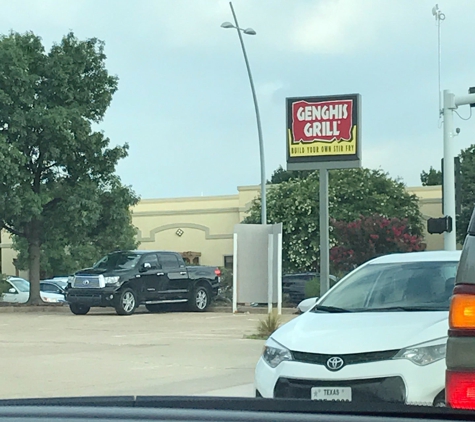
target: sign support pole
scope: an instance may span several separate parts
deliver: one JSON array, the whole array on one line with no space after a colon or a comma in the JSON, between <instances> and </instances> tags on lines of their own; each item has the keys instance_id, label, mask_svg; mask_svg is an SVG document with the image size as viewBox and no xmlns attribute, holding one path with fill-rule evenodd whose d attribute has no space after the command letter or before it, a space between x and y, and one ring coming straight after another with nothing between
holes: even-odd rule
<instances>
[{"instance_id":1,"label":"sign support pole","mask_svg":"<svg viewBox=\"0 0 475 422\"><path fill-rule=\"evenodd\" d=\"M268 266L268 314L272 313L273 307L273 287L274 275L273 271L274 267L274 238L273 234L268 234L268 254L267 258Z\"/></svg>"},{"instance_id":2,"label":"sign support pole","mask_svg":"<svg viewBox=\"0 0 475 422\"><path fill-rule=\"evenodd\" d=\"M319 170L319 201L320 233L320 297L329 290L330 286L329 285L329 211L328 188L328 169L324 168Z\"/></svg>"},{"instance_id":3,"label":"sign support pole","mask_svg":"<svg viewBox=\"0 0 475 422\"><path fill-rule=\"evenodd\" d=\"M233 293L233 313L237 313L238 311L238 306L237 308L238 300L238 234L234 232L233 239Z\"/></svg>"}]
</instances>

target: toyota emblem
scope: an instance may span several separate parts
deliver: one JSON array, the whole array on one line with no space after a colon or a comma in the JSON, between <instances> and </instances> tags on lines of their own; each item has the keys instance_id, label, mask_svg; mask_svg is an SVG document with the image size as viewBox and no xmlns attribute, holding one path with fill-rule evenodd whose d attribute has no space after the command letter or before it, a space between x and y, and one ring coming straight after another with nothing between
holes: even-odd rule
<instances>
[{"instance_id":1,"label":"toyota emblem","mask_svg":"<svg viewBox=\"0 0 475 422\"><path fill-rule=\"evenodd\" d=\"M326 363L327 368L331 371L337 371L341 369L344 365L344 361L342 358L338 357L332 357L328 359Z\"/></svg>"},{"instance_id":2,"label":"toyota emblem","mask_svg":"<svg viewBox=\"0 0 475 422\"><path fill-rule=\"evenodd\" d=\"M83 284L84 282L84 285L89 285L90 281L89 283L89 280L84 280Z\"/></svg>"}]
</instances>

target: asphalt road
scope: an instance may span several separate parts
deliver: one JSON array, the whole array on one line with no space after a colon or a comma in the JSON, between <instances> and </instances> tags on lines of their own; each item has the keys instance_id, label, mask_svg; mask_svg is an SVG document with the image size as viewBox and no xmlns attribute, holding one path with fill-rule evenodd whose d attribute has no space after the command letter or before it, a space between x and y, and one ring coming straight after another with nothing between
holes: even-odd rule
<instances>
[{"instance_id":1,"label":"asphalt road","mask_svg":"<svg viewBox=\"0 0 475 422\"><path fill-rule=\"evenodd\" d=\"M262 351L263 341L244 339L245 335L255 333L258 322L265 315L217 313L164 313L156 314L142 313L127 317L119 317L113 312L99 310L85 316L75 316L67 312L55 313L0 313L0 358L2 363L0 371L0 398L130 395L197 395L252 396L254 367ZM285 314L282 321L288 321L294 316Z\"/></svg>"}]
</instances>

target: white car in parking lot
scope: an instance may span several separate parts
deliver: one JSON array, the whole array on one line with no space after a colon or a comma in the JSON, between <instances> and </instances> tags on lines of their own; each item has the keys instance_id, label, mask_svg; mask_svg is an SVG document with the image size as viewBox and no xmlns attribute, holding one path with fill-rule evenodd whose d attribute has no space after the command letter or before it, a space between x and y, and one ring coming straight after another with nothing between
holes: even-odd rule
<instances>
[{"instance_id":1,"label":"white car in parking lot","mask_svg":"<svg viewBox=\"0 0 475 422\"><path fill-rule=\"evenodd\" d=\"M263 354L256 367L255 374L256 395L271 398L299 398L325 401L384 402L444 406L445 356L448 327L448 313L460 251L438 251L394 254L374 259L364 264L346 276L307 311L275 331L266 343Z\"/></svg>"},{"instance_id":2,"label":"white car in parking lot","mask_svg":"<svg viewBox=\"0 0 475 422\"><path fill-rule=\"evenodd\" d=\"M11 303L25 303L28 301L30 293L30 283L26 280L19 277L7 277L6 281L9 285L8 290L0 297L0 301ZM45 291L40 291L40 296L43 301L47 303L65 303L64 296L58 286L57 290Z\"/></svg>"}]
</instances>

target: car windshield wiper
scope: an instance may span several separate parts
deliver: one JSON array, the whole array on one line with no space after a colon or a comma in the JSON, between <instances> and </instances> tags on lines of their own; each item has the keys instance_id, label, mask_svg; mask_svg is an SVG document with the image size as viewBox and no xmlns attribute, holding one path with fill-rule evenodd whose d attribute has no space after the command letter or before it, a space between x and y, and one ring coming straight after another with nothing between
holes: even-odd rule
<instances>
[{"instance_id":1,"label":"car windshield wiper","mask_svg":"<svg viewBox=\"0 0 475 422\"><path fill-rule=\"evenodd\" d=\"M367 312L387 312L396 311L409 312L432 311L446 311L450 310L446 307L440 306L393 306L391 307L369 308L363 309L360 311Z\"/></svg>"},{"instance_id":2,"label":"car windshield wiper","mask_svg":"<svg viewBox=\"0 0 475 422\"><path fill-rule=\"evenodd\" d=\"M331 313L344 313L353 312L350 310L346 309L332 306L316 305L313 310L313 312L318 311L326 312Z\"/></svg>"}]
</instances>

